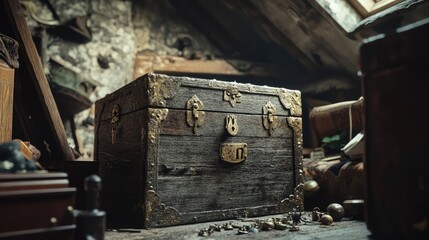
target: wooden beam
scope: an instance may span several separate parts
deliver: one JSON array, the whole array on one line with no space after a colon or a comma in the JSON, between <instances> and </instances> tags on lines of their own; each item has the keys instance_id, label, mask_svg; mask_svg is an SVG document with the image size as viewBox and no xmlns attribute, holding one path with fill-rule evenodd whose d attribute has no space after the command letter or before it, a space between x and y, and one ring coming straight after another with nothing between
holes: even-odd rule
<instances>
[{"instance_id":1,"label":"wooden beam","mask_svg":"<svg viewBox=\"0 0 429 240\"><path fill-rule=\"evenodd\" d=\"M42 136L37 136L41 139L50 139L54 142L47 142L43 145L49 144L48 151L52 156L60 159L54 159L57 161L75 160L67 141L64 127L46 77L34 43L25 19L24 12L20 5L19 1L13 0L5 0L1 1L2 23L10 28L11 35L19 44L19 60L21 67L17 70L17 74L19 74L22 87L27 89L32 88L38 99L29 99L29 101L22 103L27 105L26 107L28 112L41 112L42 117L35 122L38 125L28 131L41 131L40 126L47 126L47 129L43 129ZM42 109L30 109L36 106L40 106Z\"/></svg>"},{"instance_id":2,"label":"wooden beam","mask_svg":"<svg viewBox=\"0 0 429 240\"><path fill-rule=\"evenodd\" d=\"M226 58L232 57L254 61L268 62L280 64L288 65L290 71L300 72L317 69L316 64L303 53L264 16L252 3L247 0L226 1L182 0L170 0L170 3L175 6L178 12L210 40L212 44L218 47Z\"/></svg>"},{"instance_id":3,"label":"wooden beam","mask_svg":"<svg viewBox=\"0 0 429 240\"><path fill-rule=\"evenodd\" d=\"M270 78L279 78L283 79L291 77L291 72L285 66L281 66L270 64L245 61L238 61L234 60L228 61L223 59L207 60L191 60L180 57L172 56L157 56L137 54L135 61L135 67L134 78L136 78L150 72L170 74L178 73L187 74L216 75L235 76L265 77ZM243 67L242 69L234 67L234 62Z\"/></svg>"}]
</instances>

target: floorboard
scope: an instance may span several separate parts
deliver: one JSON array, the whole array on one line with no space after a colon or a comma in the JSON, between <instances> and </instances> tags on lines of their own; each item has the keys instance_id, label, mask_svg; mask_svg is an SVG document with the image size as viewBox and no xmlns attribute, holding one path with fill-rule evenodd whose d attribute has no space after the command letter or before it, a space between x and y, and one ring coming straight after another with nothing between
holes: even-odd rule
<instances>
[{"instance_id":1,"label":"floorboard","mask_svg":"<svg viewBox=\"0 0 429 240\"><path fill-rule=\"evenodd\" d=\"M299 231L279 230L262 231L257 233L250 234L238 234L238 227L228 231L223 229L221 232L214 232L210 235L206 237L202 237L198 235L199 231L208 227L212 224L217 224L222 226L225 223L232 222L232 225L251 225L250 218L248 221L236 220L219 221L184 225L160 228L146 229L110 229L106 231L105 240L126 240L149 239L172 239L176 240L185 239L270 239L290 239L294 240L313 239L332 239L330 240L342 239L353 240L370 239L371 234L364 221L353 220L349 219L344 219L329 226L324 226L317 222L299 223ZM283 215L274 215L255 218L264 220L273 217L286 217ZM306 213L302 216L309 220L311 219L310 213Z\"/></svg>"}]
</instances>

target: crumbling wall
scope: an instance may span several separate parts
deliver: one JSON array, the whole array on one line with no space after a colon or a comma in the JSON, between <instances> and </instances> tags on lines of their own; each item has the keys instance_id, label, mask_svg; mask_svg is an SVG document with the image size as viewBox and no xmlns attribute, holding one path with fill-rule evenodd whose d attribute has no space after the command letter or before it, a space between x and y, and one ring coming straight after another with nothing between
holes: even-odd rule
<instances>
[{"instance_id":1,"label":"crumbling wall","mask_svg":"<svg viewBox=\"0 0 429 240\"><path fill-rule=\"evenodd\" d=\"M41 54L44 58L45 72L49 75L50 64L48 59L59 57L67 65L80 73L82 77L98 84L94 91L89 95L89 99L93 102L118 89L134 79L134 60L137 52L161 56L165 55L182 56L188 58L212 58L220 53L205 37L184 20L180 16L167 0L156 1L152 0L142 1L121 1L99 0L95 1L75 0L49 0L51 8L42 0L35 1L21 1L26 9L28 25L35 36L42 26L46 31L45 48ZM75 115L74 119L78 141L74 141L71 122L63 118L69 143L72 148L78 147L81 154L81 159L91 160L93 156L94 140L94 108L92 107ZM49 25L53 23L65 25L78 16L87 16L86 27L90 30L91 36L90 41L82 43L72 38L62 36L61 31L51 31L58 26Z\"/></svg>"},{"instance_id":2,"label":"crumbling wall","mask_svg":"<svg viewBox=\"0 0 429 240\"><path fill-rule=\"evenodd\" d=\"M47 60L54 56L62 59L66 63L78 70L82 77L99 84L88 97L93 102L133 80L133 72L135 52L135 37L131 17L132 1L115 1L103 0L95 1L73 0L57 0L49 1L52 5L51 9L41 1L22 1L26 9L28 23L33 33L42 27L46 29L46 34L44 54ZM88 109L75 115L75 121L77 128L78 143L84 159L92 159L94 137L93 132L93 109ZM87 16L86 26L92 35L90 41L85 43L79 42L71 36L64 38L54 29L60 27L48 25L56 20L59 24L63 25L77 16ZM75 147L69 123L63 118L70 146ZM49 61L45 61L45 72L49 75ZM58 15L59 19L55 19L53 11Z\"/></svg>"}]
</instances>

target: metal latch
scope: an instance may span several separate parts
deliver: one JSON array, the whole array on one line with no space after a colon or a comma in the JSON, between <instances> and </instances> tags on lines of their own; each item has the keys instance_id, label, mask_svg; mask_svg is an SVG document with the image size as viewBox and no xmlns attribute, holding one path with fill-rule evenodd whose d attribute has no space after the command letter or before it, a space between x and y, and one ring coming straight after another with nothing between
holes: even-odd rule
<instances>
[{"instance_id":1,"label":"metal latch","mask_svg":"<svg viewBox=\"0 0 429 240\"><path fill-rule=\"evenodd\" d=\"M114 105L114 106L111 113L111 123L112 127L111 132L111 137L112 145L115 145L118 133L118 129L117 128L120 118L120 106L118 105Z\"/></svg>"},{"instance_id":2,"label":"metal latch","mask_svg":"<svg viewBox=\"0 0 429 240\"><path fill-rule=\"evenodd\" d=\"M192 128L194 134L196 133L196 129L204 124L204 122L205 112L203 111L204 107L204 105L202 101L195 95L193 95L191 99L187 101L187 122L189 126L193 127L193 130Z\"/></svg>"},{"instance_id":3,"label":"metal latch","mask_svg":"<svg viewBox=\"0 0 429 240\"><path fill-rule=\"evenodd\" d=\"M222 160L229 163L239 163L246 160L247 158L247 143L222 143L220 147L220 152L221 160Z\"/></svg>"},{"instance_id":4,"label":"metal latch","mask_svg":"<svg viewBox=\"0 0 429 240\"><path fill-rule=\"evenodd\" d=\"M269 135L271 136L272 134L272 130L276 129L278 124L276 113L276 109L274 105L269 101L264 105L263 110L263 124L265 129L268 130Z\"/></svg>"}]
</instances>

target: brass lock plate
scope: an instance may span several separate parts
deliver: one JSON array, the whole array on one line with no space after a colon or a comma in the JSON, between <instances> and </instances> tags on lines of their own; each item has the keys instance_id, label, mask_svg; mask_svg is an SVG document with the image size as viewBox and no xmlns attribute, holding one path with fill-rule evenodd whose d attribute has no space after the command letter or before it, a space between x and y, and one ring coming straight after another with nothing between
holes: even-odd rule
<instances>
[{"instance_id":1,"label":"brass lock plate","mask_svg":"<svg viewBox=\"0 0 429 240\"><path fill-rule=\"evenodd\" d=\"M225 128L226 128L229 135L232 136L236 136L238 132L238 126L237 117L238 116L230 114L232 115L227 115L225 119Z\"/></svg>"},{"instance_id":2,"label":"brass lock plate","mask_svg":"<svg viewBox=\"0 0 429 240\"><path fill-rule=\"evenodd\" d=\"M239 163L245 161L247 158L247 143L222 143L220 147L220 154L221 160L230 163Z\"/></svg>"}]
</instances>

